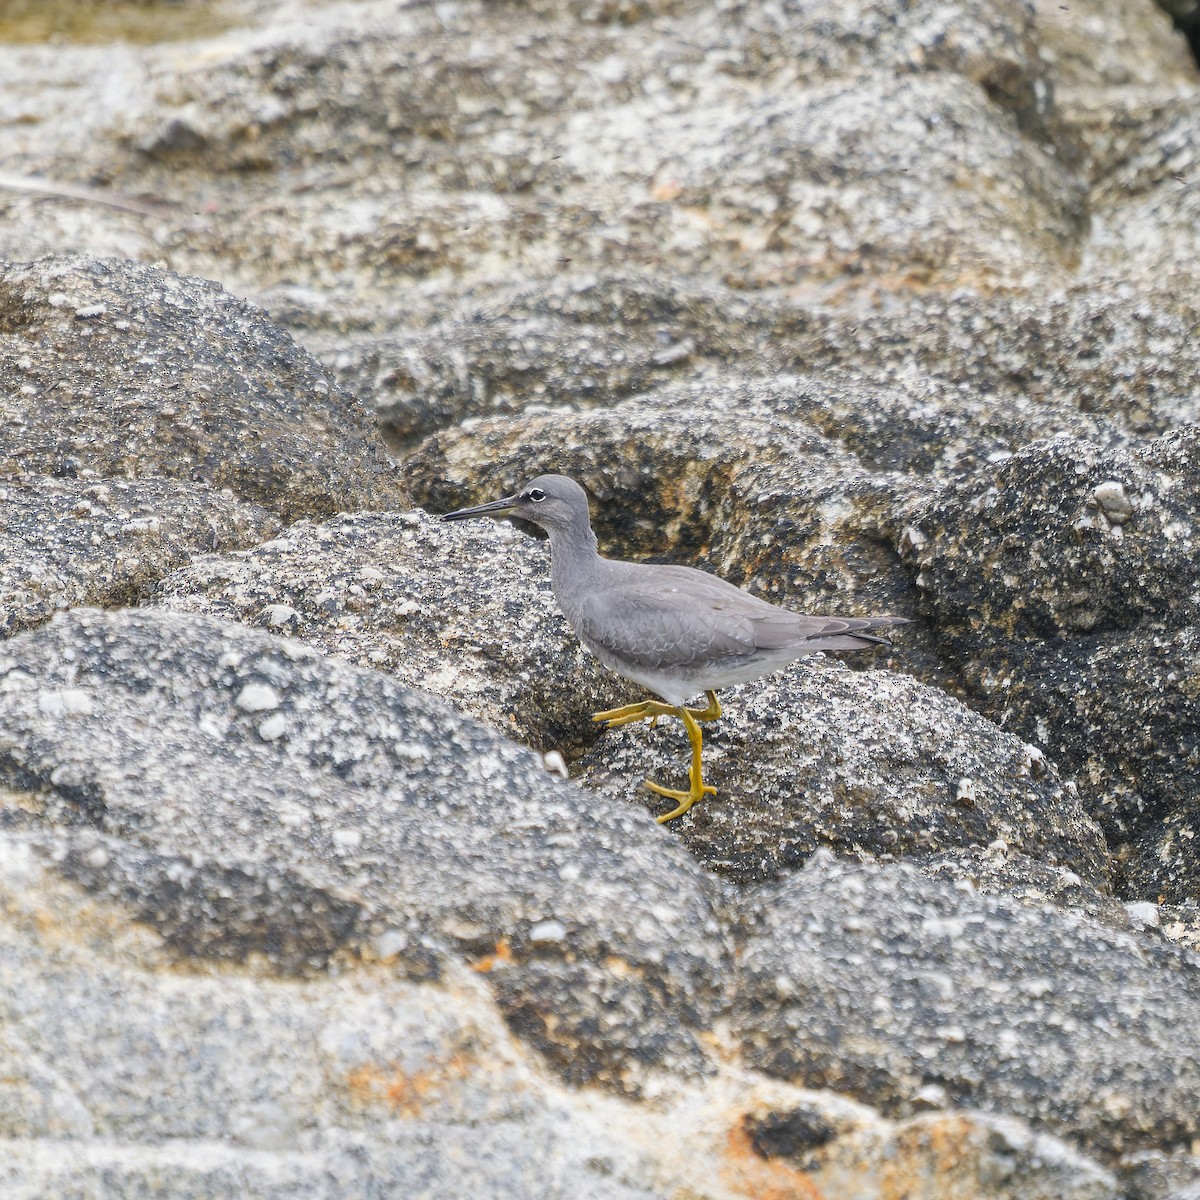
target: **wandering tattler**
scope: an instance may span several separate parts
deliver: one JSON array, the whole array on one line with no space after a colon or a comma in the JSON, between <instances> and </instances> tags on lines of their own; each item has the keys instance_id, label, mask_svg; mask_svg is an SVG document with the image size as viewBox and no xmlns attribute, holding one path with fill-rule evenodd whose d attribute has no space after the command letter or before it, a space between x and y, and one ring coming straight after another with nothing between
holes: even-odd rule
<instances>
[{"instance_id":1,"label":"wandering tattler","mask_svg":"<svg viewBox=\"0 0 1200 1200\"><path fill-rule=\"evenodd\" d=\"M602 558L590 522L586 491L568 477L540 475L513 496L445 514L443 520L512 515L539 525L550 537L552 586L557 602L582 643L609 669L663 697L593 714L607 728L672 715L683 720L692 748L688 791L680 791L646 780L648 789L678 803L672 811L657 818L659 824L685 814L703 795L717 791L702 781L702 733L698 722L715 720L721 715L716 690L764 676L809 653L891 644L873 631L908 623L904 618L807 616L774 606L709 573L685 566L636 563ZM704 709L686 707L684 701L703 691L708 703Z\"/></svg>"}]
</instances>

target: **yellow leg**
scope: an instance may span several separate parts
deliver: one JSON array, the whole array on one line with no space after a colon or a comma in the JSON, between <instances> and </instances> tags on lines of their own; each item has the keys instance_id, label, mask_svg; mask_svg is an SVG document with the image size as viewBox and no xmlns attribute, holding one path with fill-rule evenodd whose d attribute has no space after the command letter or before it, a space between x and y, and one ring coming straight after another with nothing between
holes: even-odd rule
<instances>
[{"instance_id":1,"label":"yellow leg","mask_svg":"<svg viewBox=\"0 0 1200 1200\"><path fill-rule=\"evenodd\" d=\"M719 718L722 711L715 692L711 690L706 693L708 704L704 709L682 709L657 701L645 701L610 710L601 711L592 715L593 721L605 723L606 727L611 728L648 718L652 720L652 729L660 716L676 715L682 711L687 711L696 721L711 721Z\"/></svg>"},{"instance_id":2,"label":"yellow leg","mask_svg":"<svg viewBox=\"0 0 1200 1200\"><path fill-rule=\"evenodd\" d=\"M708 703L705 709L686 709L695 721L712 721L718 719L722 712L715 690L710 690L706 692Z\"/></svg>"},{"instance_id":3,"label":"yellow leg","mask_svg":"<svg viewBox=\"0 0 1200 1200\"><path fill-rule=\"evenodd\" d=\"M646 701L614 709L598 712L592 715L592 721L603 722L608 729L652 717L656 720L658 716L672 714L676 711L674 707L657 701Z\"/></svg>"},{"instance_id":4,"label":"yellow leg","mask_svg":"<svg viewBox=\"0 0 1200 1200\"><path fill-rule=\"evenodd\" d=\"M661 716L677 716L683 721L688 734L692 749L688 791L675 790L647 780L645 786L654 793L676 801L678 806L668 814L655 818L661 824L683 815L706 794L715 794L717 789L702 782L702 733L697 722L717 720L721 714L721 708L715 691L709 689L706 693L708 703L703 709L672 706L663 702L650 700L592 714L592 720L603 723L607 729L651 718L653 728Z\"/></svg>"},{"instance_id":5,"label":"yellow leg","mask_svg":"<svg viewBox=\"0 0 1200 1200\"><path fill-rule=\"evenodd\" d=\"M672 711L682 719L687 730L692 750L692 758L689 773L690 788L687 792L668 788L648 780L644 785L655 794L677 801L677 807L669 813L656 818L658 823L664 823L683 815L706 794L715 794L717 789L702 782L702 732L691 710L681 707ZM717 707L715 694L709 693L711 698L709 708Z\"/></svg>"},{"instance_id":6,"label":"yellow leg","mask_svg":"<svg viewBox=\"0 0 1200 1200\"><path fill-rule=\"evenodd\" d=\"M715 692L711 690L706 693L708 700L708 704L704 709L690 708L685 710L697 721L713 721L720 717L722 711ZM658 714L651 718L651 729L657 728Z\"/></svg>"}]
</instances>

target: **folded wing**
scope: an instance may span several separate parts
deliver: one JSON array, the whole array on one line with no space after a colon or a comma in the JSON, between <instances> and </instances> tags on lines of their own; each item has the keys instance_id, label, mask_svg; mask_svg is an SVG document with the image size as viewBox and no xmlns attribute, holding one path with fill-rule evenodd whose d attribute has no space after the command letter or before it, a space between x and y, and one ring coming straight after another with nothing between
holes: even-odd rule
<instances>
[{"instance_id":1,"label":"folded wing","mask_svg":"<svg viewBox=\"0 0 1200 1200\"><path fill-rule=\"evenodd\" d=\"M759 654L795 649L799 653L831 649L855 649L888 641L873 631L905 622L893 617L845 618L803 615L773 606L708 573L685 567L660 567L650 579L640 578L636 572L584 597L577 611L569 614L583 642L604 649L633 666L650 669L683 668L693 664L752 659Z\"/></svg>"}]
</instances>

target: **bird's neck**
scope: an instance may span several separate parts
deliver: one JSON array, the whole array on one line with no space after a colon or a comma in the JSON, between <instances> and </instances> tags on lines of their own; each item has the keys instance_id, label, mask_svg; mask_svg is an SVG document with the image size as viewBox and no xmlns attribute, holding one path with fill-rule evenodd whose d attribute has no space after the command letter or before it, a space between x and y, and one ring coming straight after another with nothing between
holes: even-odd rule
<instances>
[{"instance_id":1,"label":"bird's neck","mask_svg":"<svg viewBox=\"0 0 1200 1200\"><path fill-rule=\"evenodd\" d=\"M581 528L560 535L550 534L551 552L551 582L556 595L560 595L564 587L577 587L598 569L603 561L599 555L595 536L588 524Z\"/></svg>"}]
</instances>

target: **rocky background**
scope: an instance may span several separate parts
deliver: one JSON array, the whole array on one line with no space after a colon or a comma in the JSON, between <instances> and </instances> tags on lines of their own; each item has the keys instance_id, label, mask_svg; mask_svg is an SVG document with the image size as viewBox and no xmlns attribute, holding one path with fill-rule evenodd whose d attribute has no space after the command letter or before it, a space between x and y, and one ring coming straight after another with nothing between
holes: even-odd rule
<instances>
[{"instance_id":1,"label":"rocky background","mask_svg":"<svg viewBox=\"0 0 1200 1200\"><path fill-rule=\"evenodd\" d=\"M222 0L214 4L12 0L0 8L0 1189L5 1200L51 1197L946 1198L1198 1200L1200 1181L1200 77L1185 38L1150 0L450 0ZM684 780L687 742L671 723L599 733L588 714L636 697L580 651L549 595L546 546L505 525L440 526L429 514L502 494L544 469L571 473L590 489L601 547L614 556L692 561L793 608L912 617L891 653L814 660L724 695L726 714L705 741L715 795L665 829L641 779Z\"/></svg>"}]
</instances>

